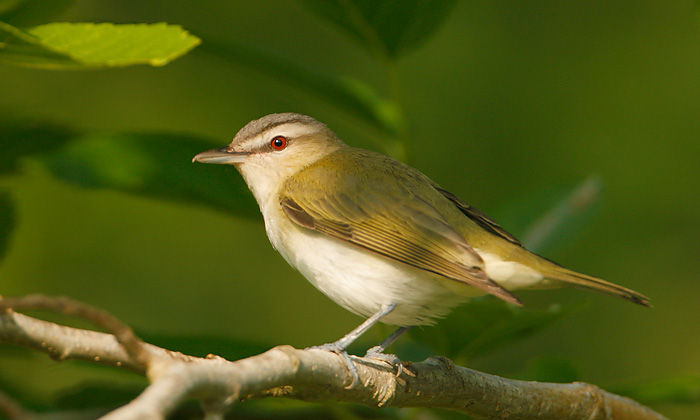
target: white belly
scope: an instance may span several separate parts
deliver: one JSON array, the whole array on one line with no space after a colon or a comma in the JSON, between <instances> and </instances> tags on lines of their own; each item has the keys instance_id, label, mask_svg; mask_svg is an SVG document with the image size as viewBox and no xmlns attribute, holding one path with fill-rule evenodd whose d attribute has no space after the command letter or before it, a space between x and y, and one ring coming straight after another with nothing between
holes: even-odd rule
<instances>
[{"instance_id":1,"label":"white belly","mask_svg":"<svg viewBox=\"0 0 700 420\"><path fill-rule=\"evenodd\" d=\"M266 218L266 227L271 243L291 265L301 272L313 285L339 305L360 316L368 317L379 311L382 305L397 303L397 308L381 320L385 323L401 326L434 324L434 319L446 316L453 307L466 300L465 296L484 294L476 289L370 252L332 237L299 227L284 219L286 235L280 235L278 226L267 221L271 218ZM465 289L459 295L454 292L454 286Z\"/></svg>"}]
</instances>

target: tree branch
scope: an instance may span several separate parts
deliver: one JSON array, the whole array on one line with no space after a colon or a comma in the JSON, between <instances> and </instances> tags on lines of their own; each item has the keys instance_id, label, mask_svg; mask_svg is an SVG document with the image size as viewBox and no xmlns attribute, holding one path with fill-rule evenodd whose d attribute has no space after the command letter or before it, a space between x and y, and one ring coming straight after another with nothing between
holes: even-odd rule
<instances>
[{"instance_id":1,"label":"tree branch","mask_svg":"<svg viewBox=\"0 0 700 420\"><path fill-rule=\"evenodd\" d=\"M343 362L336 354L320 350L298 350L288 346L279 346L259 355L232 362L211 354L206 358L197 358L166 350L143 342L126 326L105 312L68 299L33 295L23 298L0 300L0 341L12 343L47 353L56 360L79 359L123 368L147 375L151 383L136 399L106 415L103 419L163 419L189 397L199 398L208 418L220 419L233 402L250 398L271 397L284 397L310 401L342 401L378 407L434 407L462 412L477 417L493 419L515 418L522 419L605 419L626 420L665 419L661 415L629 399L615 395L585 383L559 384L518 381L499 377L460 367L444 357L432 357L420 363L406 363L397 374L393 366L381 361L354 357L362 384L351 389L344 388L352 381ZM19 314L8 308L45 309L80 316L108 330L109 334L66 327ZM0 398L0 411L18 412L16 405L7 398Z\"/></svg>"}]
</instances>

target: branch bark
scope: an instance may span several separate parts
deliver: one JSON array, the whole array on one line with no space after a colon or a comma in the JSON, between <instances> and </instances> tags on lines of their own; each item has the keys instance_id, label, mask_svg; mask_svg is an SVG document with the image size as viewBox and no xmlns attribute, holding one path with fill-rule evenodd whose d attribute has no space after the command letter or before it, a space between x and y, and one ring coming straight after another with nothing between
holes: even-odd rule
<instances>
[{"instance_id":1,"label":"branch bark","mask_svg":"<svg viewBox=\"0 0 700 420\"><path fill-rule=\"evenodd\" d=\"M40 296L29 296L25 298L0 300L0 340L41 351L58 360L76 359L95 362L131 370L146 375L152 383L135 400L105 415L104 419L163 419L188 397L199 398L208 418L221 418L231 404L239 400L264 397L284 397L310 401L332 401L356 403L378 407L433 407L457 411L481 418L496 419L516 418L523 419L659 420L666 418L628 398L615 395L587 383L557 384L519 381L499 377L461 367L442 357L432 357L420 363L406 363L397 373L394 367L382 361L355 357L361 384L351 389L345 388L351 381L345 365L336 354L320 350L298 350L288 346L279 346L259 355L236 361L228 361L216 356L197 358L160 348L143 342L127 327L106 313L69 299ZM46 309L81 316L108 330L111 334L71 328L19 314L9 308ZM0 398L0 409L15 416L18 411L17 405L5 398Z\"/></svg>"}]
</instances>

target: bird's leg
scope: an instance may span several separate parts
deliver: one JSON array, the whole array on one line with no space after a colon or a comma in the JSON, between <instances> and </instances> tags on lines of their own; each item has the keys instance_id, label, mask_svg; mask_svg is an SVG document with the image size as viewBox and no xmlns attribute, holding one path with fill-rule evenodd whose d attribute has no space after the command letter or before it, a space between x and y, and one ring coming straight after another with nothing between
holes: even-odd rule
<instances>
[{"instance_id":1,"label":"bird's leg","mask_svg":"<svg viewBox=\"0 0 700 420\"><path fill-rule=\"evenodd\" d=\"M395 302L387 305L383 305L378 312L373 315L353 330L340 339L335 342L317 346L309 347L315 349L321 349L333 351L343 351L364 333L378 322L382 318L391 312L396 306Z\"/></svg>"},{"instance_id":2,"label":"bird's leg","mask_svg":"<svg viewBox=\"0 0 700 420\"><path fill-rule=\"evenodd\" d=\"M364 357L376 357L381 355L385 355L384 353L388 347L392 344L402 335L414 326L408 326L406 327L401 327L396 330L391 334L383 341L380 344L369 349Z\"/></svg>"},{"instance_id":3,"label":"bird's leg","mask_svg":"<svg viewBox=\"0 0 700 420\"><path fill-rule=\"evenodd\" d=\"M359 381L358 371L356 367L350 358L346 350L353 342L385 316L395 309L396 303L383 305L378 312L373 315L349 333L335 342L316 346L309 347L308 349L319 349L333 352L339 355L345 363L352 377L352 383L346 387L349 389L354 387Z\"/></svg>"},{"instance_id":4,"label":"bird's leg","mask_svg":"<svg viewBox=\"0 0 700 420\"><path fill-rule=\"evenodd\" d=\"M397 355L384 353L388 347L392 344L402 335L407 331L413 327L411 326L406 327L401 327L396 330L378 345L371 348L367 351L364 357L381 360L398 367L397 376L402 371L403 365Z\"/></svg>"}]
</instances>

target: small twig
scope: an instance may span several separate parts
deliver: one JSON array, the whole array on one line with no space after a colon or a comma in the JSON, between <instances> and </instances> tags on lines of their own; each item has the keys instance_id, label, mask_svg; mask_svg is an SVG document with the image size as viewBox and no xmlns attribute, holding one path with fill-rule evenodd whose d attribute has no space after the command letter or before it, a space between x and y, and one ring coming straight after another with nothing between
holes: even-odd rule
<instances>
[{"instance_id":1,"label":"small twig","mask_svg":"<svg viewBox=\"0 0 700 420\"><path fill-rule=\"evenodd\" d=\"M133 333L132 329L105 311L66 297L56 297L39 294L34 294L15 298L6 298L0 299L0 312L5 312L9 310L43 310L81 318L88 321L112 334L132 358L142 364L146 365L150 354L144 350L144 342Z\"/></svg>"}]
</instances>

